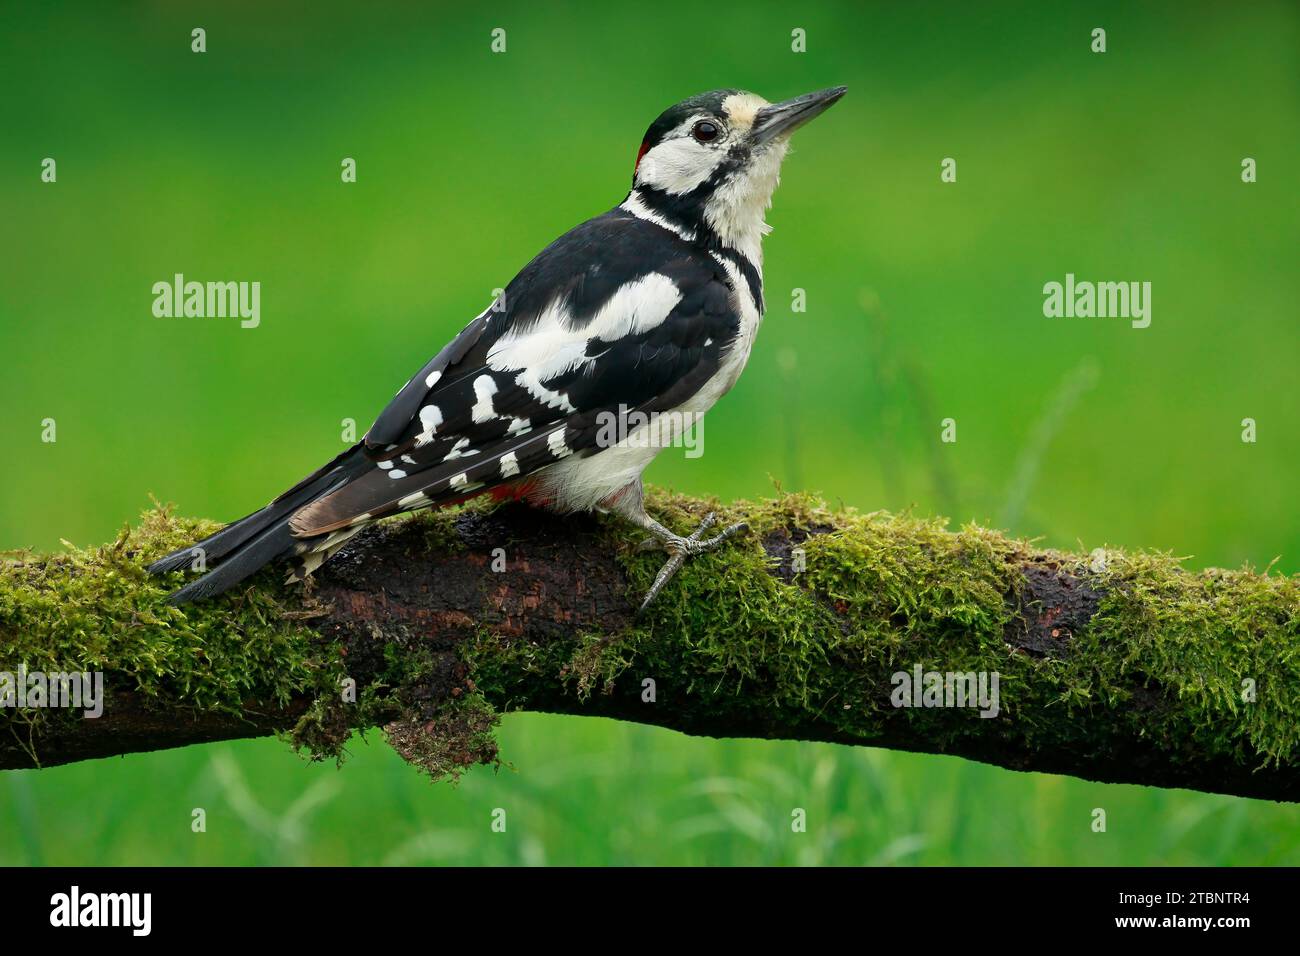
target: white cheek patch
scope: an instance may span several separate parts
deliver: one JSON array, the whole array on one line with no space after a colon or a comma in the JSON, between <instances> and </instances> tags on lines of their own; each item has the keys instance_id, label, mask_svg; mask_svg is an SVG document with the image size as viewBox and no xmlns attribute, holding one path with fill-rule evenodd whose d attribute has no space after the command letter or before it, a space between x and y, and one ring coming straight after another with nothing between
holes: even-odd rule
<instances>
[{"instance_id":1,"label":"white cheek patch","mask_svg":"<svg viewBox=\"0 0 1300 956\"><path fill-rule=\"evenodd\" d=\"M712 148L698 143L687 133L667 139L645 154L637 171L636 185L651 186L672 195L688 193L705 182L726 156L726 147Z\"/></svg>"}]
</instances>

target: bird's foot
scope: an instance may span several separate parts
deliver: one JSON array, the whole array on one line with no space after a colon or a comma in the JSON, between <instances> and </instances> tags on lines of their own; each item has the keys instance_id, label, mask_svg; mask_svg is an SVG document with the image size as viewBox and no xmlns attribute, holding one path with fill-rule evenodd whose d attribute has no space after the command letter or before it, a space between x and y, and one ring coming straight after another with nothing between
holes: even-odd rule
<instances>
[{"instance_id":1,"label":"bird's foot","mask_svg":"<svg viewBox=\"0 0 1300 956\"><path fill-rule=\"evenodd\" d=\"M748 527L743 521L727 527L717 534L707 539L701 536L717 522L715 513L709 513L695 531L684 537L660 528L656 531L656 537L648 539L641 544L642 551L660 547L669 552L670 557L661 569L637 612L642 614L682 566L689 557L714 549L733 536Z\"/></svg>"}]
</instances>

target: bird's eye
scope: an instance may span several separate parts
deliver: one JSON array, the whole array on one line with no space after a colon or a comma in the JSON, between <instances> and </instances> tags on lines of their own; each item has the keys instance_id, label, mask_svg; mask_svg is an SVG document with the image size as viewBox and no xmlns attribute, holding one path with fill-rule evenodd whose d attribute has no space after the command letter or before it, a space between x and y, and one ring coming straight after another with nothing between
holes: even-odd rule
<instances>
[{"instance_id":1,"label":"bird's eye","mask_svg":"<svg viewBox=\"0 0 1300 956\"><path fill-rule=\"evenodd\" d=\"M706 120L702 120L694 125L692 132L693 137L699 142L704 143L708 143L714 141L720 135L720 130L717 124Z\"/></svg>"}]
</instances>

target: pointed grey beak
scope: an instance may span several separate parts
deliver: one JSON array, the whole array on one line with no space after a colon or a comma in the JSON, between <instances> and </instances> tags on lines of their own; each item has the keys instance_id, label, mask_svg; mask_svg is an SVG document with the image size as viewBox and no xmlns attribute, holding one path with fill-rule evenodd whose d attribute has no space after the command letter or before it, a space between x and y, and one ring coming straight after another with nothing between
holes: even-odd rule
<instances>
[{"instance_id":1,"label":"pointed grey beak","mask_svg":"<svg viewBox=\"0 0 1300 956\"><path fill-rule=\"evenodd\" d=\"M797 128L822 113L840 99L847 92L847 87L840 86L800 96L780 103L768 105L757 112L751 132L751 140L757 144L766 143L780 136L790 134Z\"/></svg>"}]
</instances>

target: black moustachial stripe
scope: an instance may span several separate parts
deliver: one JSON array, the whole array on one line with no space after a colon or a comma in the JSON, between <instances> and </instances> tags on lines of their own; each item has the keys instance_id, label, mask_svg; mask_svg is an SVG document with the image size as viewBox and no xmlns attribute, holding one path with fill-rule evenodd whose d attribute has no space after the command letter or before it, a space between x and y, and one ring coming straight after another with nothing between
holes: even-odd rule
<instances>
[{"instance_id":1,"label":"black moustachial stripe","mask_svg":"<svg viewBox=\"0 0 1300 956\"><path fill-rule=\"evenodd\" d=\"M761 274L750 259L732 247L725 246L716 251L735 265L745 280L756 308L760 315L764 313L765 307L763 295Z\"/></svg>"},{"instance_id":2,"label":"black moustachial stripe","mask_svg":"<svg viewBox=\"0 0 1300 956\"><path fill-rule=\"evenodd\" d=\"M756 265L740 251L725 244L721 237L708 224L703 214L704 203L731 170L738 168L744 160L729 156L706 181L689 193L673 195L655 187L642 185L634 188L629 195L635 195L643 205L668 223L692 237L688 241L702 249L722 256L732 262L744 277L753 301L760 314L765 310L761 275Z\"/></svg>"}]
</instances>

